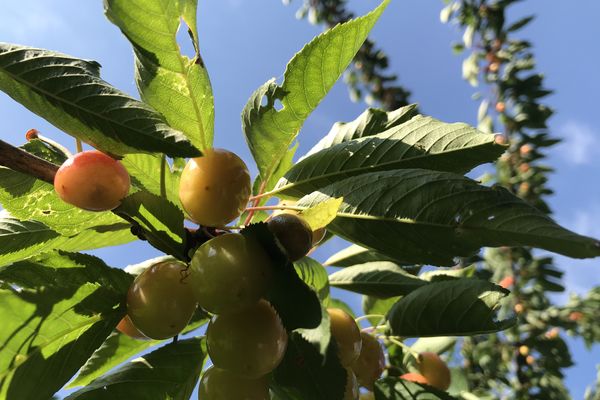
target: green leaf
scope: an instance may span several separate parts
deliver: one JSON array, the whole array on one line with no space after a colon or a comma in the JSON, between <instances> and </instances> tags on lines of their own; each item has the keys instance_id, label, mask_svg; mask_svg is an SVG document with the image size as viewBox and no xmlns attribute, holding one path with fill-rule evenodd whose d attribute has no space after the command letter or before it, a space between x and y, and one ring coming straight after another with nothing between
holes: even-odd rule
<instances>
[{"instance_id":1,"label":"green leaf","mask_svg":"<svg viewBox=\"0 0 600 400\"><path fill-rule=\"evenodd\" d=\"M273 390L293 393L291 399L332 400L343 400L346 380L346 370L341 366L337 354L337 347L333 341L330 342L325 356L321 355L316 347L305 339L298 333L292 332L289 337L287 350L281 363L273 373L274 379L272 386ZM290 398L289 395L282 398Z\"/></svg>"},{"instance_id":2,"label":"green leaf","mask_svg":"<svg viewBox=\"0 0 600 400\"><path fill-rule=\"evenodd\" d=\"M383 261L395 262L394 258L385 255L358 245L350 245L350 246L336 253L328 258L323 264L327 266L346 267L358 264L362 264L370 262Z\"/></svg>"},{"instance_id":3,"label":"green leaf","mask_svg":"<svg viewBox=\"0 0 600 400\"><path fill-rule=\"evenodd\" d=\"M594 239L578 235L559 226L545 214L499 186L490 188L462 176L450 173L416 169L407 169L364 174L335 183L303 198L296 204L300 207L309 207L332 198L344 197L344 201L339 210L338 216L327 228L334 233L350 241L375 250L408 263L439 265L452 265L454 257L470 256L484 246L533 246L576 258L597 257L600 253L600 243Z\"/></svg>"},{"instance_id":4,"label":"green leaf","mask_svg":"<svg viewBox=\"0 0 600 400\"><path fill-rule=\"evenodd\" d=\"M117 25L133 45L135 55L136 81L143 100L161 113L172 127L185 133L193 145L203 150L212 147L214 128L214 103L211 85L207 71L199 52L198 35L196 24L197 0L156 0L140 2L133 2L126 0L108 0L104 2L106 15L110 21ZM177 39L177 31L183 27L182 21L186 26L195 51L195 56L191 59L182 54Z\"/></svg>"},{"instance_id":5,"label":"green leaf","mask_svg":"<svg viewBox=\"0 0 600 400\"><path fill-rule=\"evenodd\" d=\"M303 159L324 149L359 138L375 135L402 124L408 121L417 114L417 104L412 104L387 112L379 109L369 108L354 120L350 122L338 122L334 124L328 134L324 137L310 150L300 159Z\"/></svg>"},{"instance_id":6,"label":"green leaf","mask_svg":"<svg viewBox=\"0 0 600 400\"><path fill-rule=\"evenodd\" d=\"M429 117L417 116L408 121L381 133L344 142L322 150L307 157L294 165L277 184L273 193L280 192L287 196L299 197L346 178L370 172L412 168L424 168L442 171L454 172L462 174L481 164L494 161L506 150L506 146L496 143L495 135L485 134L463 123L447 124Z\"/></svg>"},{"instance_id":7,"label":"green leaf","mask_svg":"<svg viewBox=\"0 0 600 400\"><path fill-rule=\"evenodd\" d=\"M38 221L21 221L3 212L0 216L0 266L36 255L49 250L81 251L123 244L136 239L130 232L130 225L125 223L89 228L73 236L63 236Z\"/></svg>"},{"instance_id":8,"label":"green leaf","mask_svg":"<svg viewBox=\"0 0 600 400\"><path fill-rule=\"evenodd\" d=\"M5 168L0 168L0 204L14 217L23 221L35 220L62 235L72 236L85 230L97 226L112 226L123 223L123 220L110 212L91 212L77 208L62 201L55 192L53 185L24 174Z\"/></svg>"},{"instance_id":9,"label":"green leaf","mask_svg":"<svg viewBox=\"0 0 600 400\"><path fill-rule=\"evenodd\" d=\"M433 270L425 272L419 275L419 278L426 281L433 281L441 279L453 278L468 277L473 277L476 271L476 267L474 264L464 268L451 268L447 269L441 268L437 268Z\"/></svg>"},{"instance_id":10,"label":"green leaf","mask_svg":"<svg viewBox=\"0 0 600 400\"><path fill-rule=\"evenodd\" d=\"M133 399L138 398L148 400L188 400L195 386L202 369L207 354L205 338L191 338L169 344L130 362L113 373L97 379L87 386L69 396L64 400L74 400L78 399L93 400Z\"/></svg>"},{"instance_id":11,"label":"green leaf","mask_svg":"<svg viewBox=\"0 0 600 400\"><path fill-rule=\"evenodd\" d=\"M280 249L266 223L262 222L250 225L241 231L244 236L258 241L270 257L273 265L273 276L269 291L265 297L275 309L280 317L285 328L289 331L300 328L312 329L318 327L322 321L321 303L317 294L307 283L300 278L297 271L303 274L306 280L317 282L320 278L310 276L307 270L311 263L300 263L297 268L290 262L285 254Z\"/></svg>"},{"instance_id":12,"label":"green leaf","mask_svg":"<svg viewBox=\"0 0 600 400\"><path fill-rule=\"evenodd\" d=\"M87 385L94 380L137 354L166 341L152 340L142 340L134 339L115 330L106 340L92 355L81 369L76 379L71 382L68 386L69 388ZM208 322L205 314L198 313L182 333L184 334L200 327Z\"/></svg>"},{"instance_id":13,"label":"green leaf","mask_svg":"<svg viewBox=\"0 0 600 400\"><path fill-rule=\"evenodd\" d=\"M112 211L130 222L151 245L165 253L173 256L180 260L189 261L189 257L186 251L186 234L184 226L184 217L182 211L172 203L165 199L145 191L139 191L123 199L121 205Z\"/></svg>"},{"instance_id":14,"label":"green leaf","mask_svg":"<svg viewBox=\"0 0 600 400\"><path fill-rule=\"evenodd\" d=\"M0 334L2 349L0 353L0 397L24 400L49 398L67 382L111 332L124 313L124 309L119 307L132 280L124 271L109 268L100 260L91 256L58 252L44 255L0 269L0 281L12 285L0 290L0 316L3 325ZM34 386L31 377L36 377Z\"/></svg>"},{"instance_id":15,"label":"green leaf","mask_svg":"<svg viewBox=\"0 0 600 400\"><path fill-rule=\"evenodd\" d=\"M262 182L271 182L285 172L278 168L298 134L305 120L325 96L349 64L366 39L370 31L390 1L384 0L380 6L367 15L337 26L315 38L293 57L287 66L281 87L271 80L261 87L251 96L242 113L242 126L249 146L258 168ZM275 107L275 100L280 100L284 109L278 110ZM261 105L264 96L267 100L267 106Z\"/></svg>"},{"instance_id":16,"label":"green leaf","mask_svg":"<svg viewBox=\"0 0 600 400\"><path fill-rule=\"evenodd\" d=\"M368 319L369 323L373 326L377 326L384 322L382 320L386 314L387 315L392 306L401 298L399 297L392 297L384 299L379 298L371 296L363 296L362 301L362 308L365 315L380 315L383 317L369 317Z\"/></svg>"},{"instance_id":17,"label":"green leaf","mask_svg":"<svg viewBox=\"0 0 600 400\"><path fill-rule=\"evenodd\" d=\"M386 298L405 295L427 284L428 283L410 274L396 264L388 262L382 261L356 265L345 268L330 275L329 280L331 286L366 295L382 298Z\"/></svg>"},{"instance_id":18,"label":"green leaf","mask_svg":"<svg viewBox=\"0 0 600 400\"><path fill-rule=\"evenodd\" d=\"M456 337L439 336L441 337L425 337L417 339L410 347L412 351L416 353L427 352L432 352L437 354L441 354L452 349L455 345L457 340ZM414 357L410 353L406 353L406 359L410 358L410 359L414 361Z\"/></svg>"},{"instance_id":19,"label":"green leaf","mask_svg":"<svg viewBox=\"0 0 600 400\"><path fill-rule=\"evenodd\" d=\"M316 292L319 298L322 302L326 302L329 298L330 295L329 290L329 282L327 272L323 266L317 261L309 257L304 257L294 263L294 267L299 277Z\"/></svg>"},{"instance_id":20,"label":"green leaf","mask_svg":"<svg viewBox=\"0 0 600 400\"><path fill-rule=\"evenodd\" d=\"M308 209L304 210L301 214L303 218L309 225L313 231L327 226L336 216L343 199L339 198L340 199L331 199L316 205Z\"/></svg>"},{"instance_id":21,"label":"green leaf","mask_svg":"<svg viewBox=\"0 0 600 400\"><path fill-rule=\"evenodd\" d=\"M500 321L495 320L495 309L499 306L499 302L511 292L490 282L474 279L465 278L446 281L433 282L414 291L400 299L392 308L388 315L389 324L393 334L397 336L410 337L453 336L471 335L495 332L505 329L513 325L515 321L511 319Z\"/></svg>"},{"instance_id":22,"label":"green leaf","mask_svg":"<svg viewBox=\"0 0 600 400\"><path fill-rule=\"evenodd\" d=\"M374 391L376 400L456 400L458 399L444 392L427 385L422 385L394 377L388 377L375 382L375 387Z\"/></svg>"},{"instance_id":23,"label":"green leaf","mask_svg":"<svg viewBox=\"0 0 600 400\"><path fill-rule=\"evenodd\" d=\"M133 185L139 188L158 196L162 196L161 181L161 176L160 174L163 156L158 155L140 154L131 154L125 156L122 161L123 164L128 171L131 177ZM179 183L181 171L168 165L165 159L165 175L164 186L166 199L177 206L182 209L179 197Z\"/></svg>"},{"instance_id":24,"label":"green leaf","mask_svg":"<svg viewBox=\"0 0 600 400\"><path fill-rule=\"evenodd\" d=\"M190 157L200 155L183 134L169 127L162 116L144 103L140 102L111 86L100 78L100 66L97 62L83 60L52 51L4 43L0 43L0 89L12 98L65 132L104 151L118 155L145 152L165 153L171 156Z\"/></svg>"}]
</instances>

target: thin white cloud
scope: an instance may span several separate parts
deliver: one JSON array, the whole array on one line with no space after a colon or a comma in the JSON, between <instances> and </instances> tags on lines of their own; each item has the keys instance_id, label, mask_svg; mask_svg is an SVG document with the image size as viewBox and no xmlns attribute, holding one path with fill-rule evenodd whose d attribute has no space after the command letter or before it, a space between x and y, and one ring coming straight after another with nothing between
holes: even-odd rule
<instances>
[{"instance_id":1,"label":"thin white cloud","mask_svg":"<svg viewBox=\"0 0 600 400\"><path fill-rule=\"evenodd\" d=\"M9 2L3 6L3 12L0 18L0 36L5 40L21 43L28 42L37 37L66 28L66 21L54 9L50 4L36 0L23 0L18 2Z\"/></svg>"},{"instance_id":2,"label":"thin white cloud","mask_svg":"<svg viewBox=\"0 0 600 400\"><path fill-rule=\"evenodd\" d=\"M560 147L559 151L563 158L568 162L576 165L589 164L594 160L596 156L600 155L600 151L596 145L600 140L600 133L596 132L589 125L576 121L568 121L559 128L559 136L565 139Z\"/></svg>"}]
</instances>

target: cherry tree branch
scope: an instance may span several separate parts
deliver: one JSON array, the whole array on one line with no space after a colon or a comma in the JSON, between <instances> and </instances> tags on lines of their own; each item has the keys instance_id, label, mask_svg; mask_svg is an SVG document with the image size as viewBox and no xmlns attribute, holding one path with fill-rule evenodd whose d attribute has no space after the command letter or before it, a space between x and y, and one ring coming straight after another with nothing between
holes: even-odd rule
<instances>
[{"instance_id":1,"label":"cherry tree branch","mask_svg":"<svg viewBox=\"0 0 600 400\"><path fill-rule=\"evenodd\" d=\"M7 167L15 171L23 173L44 181L53 185L54 177L59 167L56 165L14 146L1 140L0 141L0 165Z\"/></svg>"}]
</instances>

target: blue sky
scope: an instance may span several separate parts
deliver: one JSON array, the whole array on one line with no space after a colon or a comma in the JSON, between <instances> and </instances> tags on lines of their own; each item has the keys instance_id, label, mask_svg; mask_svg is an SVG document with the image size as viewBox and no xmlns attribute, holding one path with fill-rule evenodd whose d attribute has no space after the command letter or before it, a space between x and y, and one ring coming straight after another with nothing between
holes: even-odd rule
<instances>
[{"instance_id":1,"label":"blue sky","mask_svg":"<svg viewBox=\"0 0 600 400\"><path fill-rule=\"evenodd\" d=\"M600 186L592 184L600 173L600 147L594 145L600 138L600 125L597 121L597 108L600 103L600 78L598 74L600 25L596 21L600 11L598 0L579 0L575 2L525 2L515 7L508 19L515 20L520 16L534 13L539 17L520 34L534 43L539 70L545 73L547 86L556 91L546 102L558 112L550 121L551 132L565 141L552 151L548 163L556 169L549 184L557 193L549 199L557 220L567 227L580 233L600 237ZM321 29L293 17L302 0L295 0L286 8L277 0L199 0L200 46L212 80L216 104L216 146L232 149L252 165L240 128L240 112L252 91L271 77L281 78L287 61ZM425 113L449 122L462 121L474 124L478 105L471 97L475 90L460 78L462 58L452 55L449 42L460 39L461 34L456 27L439 23L439 12L443 3L438 0L394 0L373 31L372 37L390 56L392 71L399 74L402 83L413 92L412 98ZM103 79L135 96L132 55L129 45L119 31L103 17L101 1L21 0L17 2L5 2L0 19L0 40L57 50L77 57L95 59L103 65ZM350 102L344 85L339 83L306 123L301 133L299 154L304 154L336 121L354 119L366 106ZM74 149L74 141L0 93L0 115L2 139L20 145L28 128L34 128ZM557 256L557 263L565 270L570 289L580 293L600 283L600 263L596 260L574 260ZM574 340L575 358L580 364L569 370L567 379L575 398L581 398L585 386L594 380L596 373L594 365L600 361L600 349L597 345L592 353L586 353L581 343ZM140 261L158 254L144 243L96 252L112 265L121 266ZM351 0L348 5L359 14L376 6L378 0ZM345 245L334 241L316 254L322 260ZM353 306L360 306L357 298Z\"/></svg>"}]
</instances>

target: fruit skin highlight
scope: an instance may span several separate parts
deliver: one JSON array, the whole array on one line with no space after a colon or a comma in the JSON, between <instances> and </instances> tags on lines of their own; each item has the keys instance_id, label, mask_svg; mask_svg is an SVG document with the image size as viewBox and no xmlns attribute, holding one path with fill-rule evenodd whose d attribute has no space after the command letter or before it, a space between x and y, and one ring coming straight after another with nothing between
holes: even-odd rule
<instances>
[{"instance_id":1,"label":"fruit skin highlight","mask_svg":"<svg viewBox=\"0 0 600 400\"><path fill-rule=\"evenodd\" d=\"M238 217L244 210L251 194L251 184L250 175L245 163L236 155L229 151L221 149L207 149L201 157L190 159L182 172L179 187L179 196L183 207L193 221L198 224L210 227L221 227Z\"/></svg>"},{"instance_id":2,"label":"fruit skin highlight","mask_svg":"<svg viewBox=\"0 0 600 400\"><path fill-rule=\"evenodd\" d=\"M197 307L197 303L191 286L186 277L187 271L185 264L175 261L166 261L155 264L148 268L138 276L130 287L127 296L127 313L136 328L147 337L153 339L165 339L170 338L180 333L188 323Z\"/></svg>"},{"instance_id":3,"label":"fruit skin highlight","mask_svg":"<svg viewBox=\"0 0 600 400\"><path fill-rule=\"evenodd\" d=\"M232 233L218 236L201 245L192 257L189 280L199 305L209 312L219 314L239 311L244 308L254 304L265 295L271 281L273 267L270 259L261 246L251 238L247 238L240 234Z\"/></svg>"},{"instance_id":4,"label":"fruit skin highlight","mask_svg":"<svg viewBox=\"0 0 600 400\"><path fill-rule=\"evenodd\" d=\"M349 314L342 310L337 308L327 308L330 319L330 324L331 334L337 345L340 362L346 368L350 367L359 356L361 351L362 341L359 328L354 320Z\"/></svg>"},{"instance_id":5,"label":"fruit skin highlight","mask_svg":"<svg viewBox=\"0 0 600 400\"><path fill-rule=\"evenodd\" d=\"M54 180L54 187L56 192L63 201L79 208L90 211L110 211L120 205L121 201L128 193L130 186L130 177L124 166L117 160L97 150L90 150L78 153L68 158L57 171Z\"/></svg>"},{"instance_id":6,"label":"fruit skin highlight","mask_svg":"<svg viewBox=\"0 0 600 400\"><path fill-rule=\"evenodd\" d=\"M451 381L451 376L450 371L445 362L440 358L438 354L431 352L424 352L419 354L417 364L420 373L424 376L431 386L444 391L449 388Z\"/></svg>"},{"instance_id":7,"label":"fruit skin highlight","mask_svg":"<svg viewBox=\"0 0 600 400\"><path fill-rule=\"evenodd\" d=\"M375 381L381 376L385 368L385 355L382 347L378 340L372 335L361 330L362 347L358 359L353 363L352 368L357 378L360 385L372 391L373 389Z\"/></svg>"},{"instance_id":8,"label":"fruit skin highlight","mask_svg":"<svg viewBox=\"0 0 600 400\"><path fill-rule=\"evenodd\" d=\"M250 379L240 377L228 371L211 366L204 373L200 382L198 393L198 400L269 400L270 398L268 382L266 378Z\"/></svg>"},{"instance_id":9,"label":"fruit skin highlight","mask_svg":"<svg viewBox=\"0 0 600 400\"><path fill-rule=\"evenodd\" d=\"M273 307L265 300L260 300L259 302L237 313L215 315L208 325L207 332L207 339L208 353L214 365L245 378L255 379L267 374L276 368L283 358L288 342L288 337L280 319Z\"/></svg>"}]
</instances>

